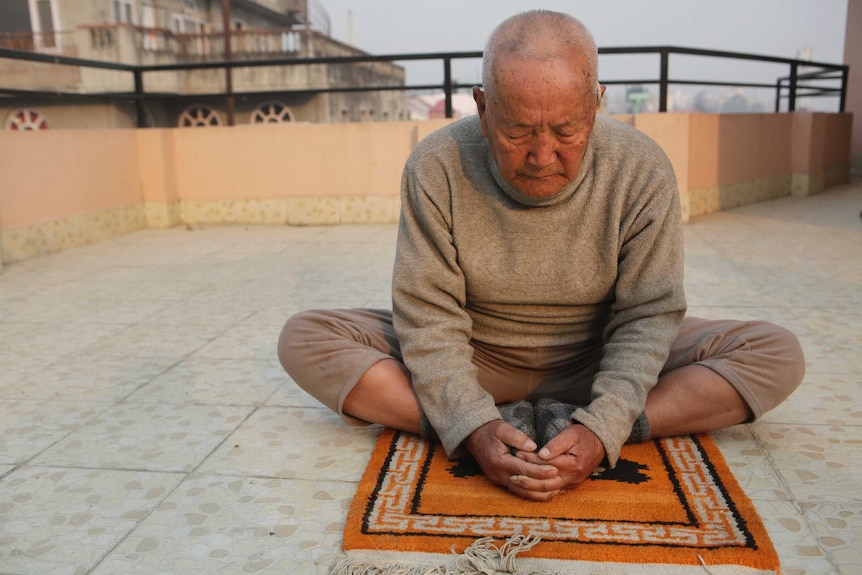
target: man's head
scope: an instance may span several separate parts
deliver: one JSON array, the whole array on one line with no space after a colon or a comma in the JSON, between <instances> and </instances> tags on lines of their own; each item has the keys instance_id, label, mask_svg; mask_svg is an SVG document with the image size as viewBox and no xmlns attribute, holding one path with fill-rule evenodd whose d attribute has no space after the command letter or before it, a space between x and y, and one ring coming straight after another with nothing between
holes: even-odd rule
<instances>
[{"instance_id":1,"label":"man's head","mask_svg":"<svg viewBox=\"0 0 862 575\"><path fill-rule=\"evenodd\" d=\"M595 121L596 110L604 90L598 83L598 59L596 46L588 30L575 18L557 12L531 11L511 17L495 29L486 45L483 64L483 89L473 88L483 131L502 176L524 194L535 197L552 196L577 176Z\"/></svg>"}]
</instances>

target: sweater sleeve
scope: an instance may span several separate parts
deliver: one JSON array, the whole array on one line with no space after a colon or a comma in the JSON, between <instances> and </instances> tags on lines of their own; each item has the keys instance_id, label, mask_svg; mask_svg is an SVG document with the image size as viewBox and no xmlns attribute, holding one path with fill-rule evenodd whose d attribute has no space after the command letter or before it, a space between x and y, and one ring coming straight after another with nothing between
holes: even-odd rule
<instances>
[{"instance_id":1,"label":"sweater sleeve","mask_svg":"<svg viewBox=\"0 0 862 575\"><path fill-rule=\"evenodd\" d=\"M630 188L625 195L628 199L621 210L618 254L618 269L610 320L603 332L603 356L591 391L591 403L575 412L572 419L586 426L597 435L604 445L608 462L615 467L622 446L630 434L634 421L644 409L648 392L656 383L686 310L683 281L683 243L681 213L677 187L672 168L662 152L646 155L652 160L635 167L630 181L623 184Z\"/></svg>"},{"instance_id":2,"label":"sweater sleeve","mask_svg":"<svg viewBox=\"0 0 862 575\"><path fill-rule=\"evenodd\" d=\"M452 234L451 183L442 165L430 159L416 160L415 155L406 165L402 180L402 202L393 277L393 319L404 362L408 369L422 409L437 433L447 454L453 456L472 431L490 421L502 418L492 398L478 383L476 369L472 362L473 350L469 343L472 332L472 320L466 312L466 287L464 275L458 264L458 255Z\"/></svg>"}]
</instances>

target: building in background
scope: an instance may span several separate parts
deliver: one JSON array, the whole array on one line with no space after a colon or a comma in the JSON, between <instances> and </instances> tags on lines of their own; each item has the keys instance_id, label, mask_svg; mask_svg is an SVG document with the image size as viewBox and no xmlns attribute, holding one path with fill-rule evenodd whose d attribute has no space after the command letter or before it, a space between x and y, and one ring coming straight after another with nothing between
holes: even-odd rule
<instances>
[{"instance_id":1,"label":"building in background","mask_svg":"<svg viewBox=\"0 0 862 575\"><path fill-rule=\"evenodd\" d=\"M0 5L0 47L140 66L220 61L225 58L222 0L1 0ZM404 86L404 69L390 62L370 62L358 64L325 64L234 68L231 74L236 124L305 122L380 121L408 119L406 96L400 89L374 92L320 92L316 90L365 86ZM0 59L0 86L10 95L0 100L0 127L8 129L135 127L136 114L133 102L87 96L100 93L127 93L135 91L132 73L7 59ZM329 15L318 0L230 0L230 48L232 60L259 60L269 58L311 58L368 55L331 37ZM158 127L223 125L226 121L225 70L214 68L144 73L147 124ZM80 94L80 98L48 101L27 92L56 91ZM281 91L278 95L259 93Z\"/></svg>"},{"instance_id":2,"label":"building in background","mask_svg":"<svg viewBox=\"0 0 862 575\"><path fill-rule=\"evenodd\" d=\"M441 119L445 118L445 92L439 92L415 94L407 97L407 105L409 112L409 119L418 120ZM478 113L471 93L457 92L452 94L452 118L458 119Z\"/></svg>"}]
</instances>

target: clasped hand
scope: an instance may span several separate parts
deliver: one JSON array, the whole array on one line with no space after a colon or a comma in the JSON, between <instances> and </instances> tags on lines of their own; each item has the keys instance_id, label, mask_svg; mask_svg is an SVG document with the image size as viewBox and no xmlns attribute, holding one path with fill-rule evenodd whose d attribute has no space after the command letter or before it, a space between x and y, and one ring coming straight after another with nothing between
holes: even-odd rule
<instances>
[{"instance_id":1,"label":"clasped hand","mask_svg":"<svg viewBox=\"0 0 862 575\"><path fill-rule=\"evenodd\" d=\"M508 489L517 495L535 501L547 501L561 493L575 488L587 479L605 457L604 447L596 435L583 425L571 425L536 452L537 445L522 432L502 420L494 420L474 430L466 441L466 446L478 463L489 480ZM511 448L517 450L514 456Z\"/></svg>"}]
</instances>

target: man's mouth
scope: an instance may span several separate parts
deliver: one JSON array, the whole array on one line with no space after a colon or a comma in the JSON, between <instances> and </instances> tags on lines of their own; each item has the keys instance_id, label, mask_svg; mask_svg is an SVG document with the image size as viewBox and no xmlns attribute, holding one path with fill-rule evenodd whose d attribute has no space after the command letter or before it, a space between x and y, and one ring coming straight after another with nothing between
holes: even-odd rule
<instances>
[{"instance_id":1,"label":"man's mouth","mask_svg":"<svg viewBox=\"0 0 862 575\"><path fill-rule=\"evenodd\" d=\"M519 177L524 178L530 180L536 180L540 181L543 180L547 180L561 175L557 173L552 173L550 174L518 174Z\"/></svg>"}]
</instances>

